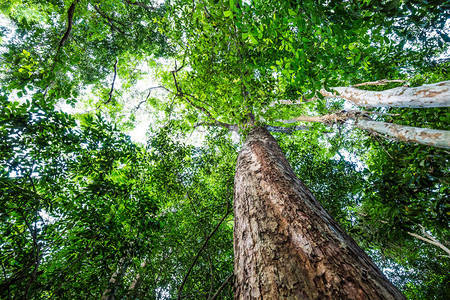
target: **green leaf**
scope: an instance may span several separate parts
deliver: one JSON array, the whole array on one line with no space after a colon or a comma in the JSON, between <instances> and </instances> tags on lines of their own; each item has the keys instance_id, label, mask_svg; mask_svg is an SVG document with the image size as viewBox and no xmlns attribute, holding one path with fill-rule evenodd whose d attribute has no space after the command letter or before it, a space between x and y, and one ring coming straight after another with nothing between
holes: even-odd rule
<instances>
[{"instance_id":1,"label":"green leaf","mask_svg":"<svg viewBox=\"0 0 450 300\"><path fill-rule=\"evenodd\" d=\"M225 17L229 17L232 16L232 11L224 11L224 15Z\"/></svg>"},{"instance_id":2,"label":"green leaf","mask_svg":"<svg viewBox=\"0 0 450 300\"><path fill-rule=\"evenodd\" d=\"M297 16L297 13L291 9L288 9L289 15L292 16Z\"/></svg>"}]
</instances>

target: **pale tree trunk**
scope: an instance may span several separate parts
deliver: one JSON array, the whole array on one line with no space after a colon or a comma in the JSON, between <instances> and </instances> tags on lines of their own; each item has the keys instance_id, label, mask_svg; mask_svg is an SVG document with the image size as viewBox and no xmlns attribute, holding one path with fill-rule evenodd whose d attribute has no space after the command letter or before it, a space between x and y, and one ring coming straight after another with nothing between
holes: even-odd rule
<instances>
[{"instance_id":1,"label":"pale tree trunk","mask_svg":"<svg viewBox=\"0 0 450 300\"><path fill-rule=\"evenodd\" d=\"M350 119L355 119L355 126L361 129L377 132L404 142L412 142L430 146L449 149L450 147L450 131L415 127L377 121L374 121L363 119L365 112L355 111L340 111L342 112L333 113L320 116L300 116L290 120L282 121L286 123L291 123L300 121L305 122L319 122L331 125L337 123L343 123Z\"/></svg>"},{"instance_id":2,"label":"pale tree trunk","mask_svg":"<svg viewBox=\"0 0 450 300\"><path fill-rule=\"evenodd\" d=\"M147 265L147 261L145 260L141 263L140 268L141 269L137 271L139 271L135 277L129 288L130 293L133 295L137 294L141 284L141 270L145 268Z\"/></svg>"},{"instance_id":3,"label":"pale tree trunk","mask_svg":"<svg viewBox=\"0 0 450 300\"><path fill-rule=\"evenodd\" d=\"M128 267L128 263L126 258L122 258L119 262L119 263L116 270L111 277L108 283L108 287L104 292L101 297L101 300L115 300L116 298L116 293L117 289L120 285L123 277Z\"/></svg>"},{"instance_id":4,"label":"pale tree trunk","mask_svg":"<svg viewBox=\"0 0 450 300\"><path fill-rule=\"evenodd\" d=\"M235 274L235 299L405 299L403 295L389 282L371 260L339 226L322 207L303 183L297 178L276 141L265 128L256 127L249 134L238 157L235 179L234 204L235 221L234 230Z\"/></svg>"},{"instance_id":5,"label":"pale tree trunk","mask_svg":"<svg viewBox=\"0 0 450 300\"><path fill-rule=\"evenodd\" d=\"M442 107L450 107L450 80L438 83L425 85L417 87L399 87L383 91L369 91L363 90L353 87L336 87L332 88L333 92L329 92L325 90L321 90L320 93L326 97L337 97L345 99L358 106L369 107L398 107L419 108ZM339 93L338 97L335 92Z\"/></svg>"},{"instance_id":6,"label":"pale tree trunk","mask_svg":"<svg viewBox=\"0 0 450 300\"><path fill-rule=\"evenodd\" d=\"M358 128L377 132L397 139L404 142L411 142L423 144L425 145L443 148L450 149L450 131L423 128L413 127L377 121L361 120L357 120L355 124Z\"/></svg>"}]
</instances>

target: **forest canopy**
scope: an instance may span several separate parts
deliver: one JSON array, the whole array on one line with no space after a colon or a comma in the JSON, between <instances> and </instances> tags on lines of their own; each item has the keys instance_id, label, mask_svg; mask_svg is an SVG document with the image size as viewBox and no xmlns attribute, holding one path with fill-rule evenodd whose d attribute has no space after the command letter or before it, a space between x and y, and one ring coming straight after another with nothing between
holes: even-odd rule
<instances>
[{"instance_id":1,"label":"forest canopy","mask_svg":"<svg viewBox=\"0 0 450 300\"><path fill-rule=\"evenodd\" d=\"M162 1L142 0L0 0L0 299L118 299L232 299L238 295L236 215L241 158L257 127L271 132L294 172L341 228L363 249L386 277L408 299L447 299L450 295L449 193L450 115L450 1L417 0L309 1L173 0ZM133 132L146 131L145 139L136 139Z\"/></svg>"}]
</instances>

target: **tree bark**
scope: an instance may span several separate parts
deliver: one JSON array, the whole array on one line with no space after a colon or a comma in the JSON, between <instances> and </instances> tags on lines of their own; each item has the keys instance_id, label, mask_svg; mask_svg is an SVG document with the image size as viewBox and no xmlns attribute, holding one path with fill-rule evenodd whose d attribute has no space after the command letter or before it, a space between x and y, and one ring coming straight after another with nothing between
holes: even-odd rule
<instances>
[{"instance_id":1,"label":"tree bark","mask_svg":"<svg viewBox=\"0 0 450 300\"><path fill-rule=\"evenodd\" d=\"M119 262L116 270L111 277L108 283L108 287L104 292L101 297L101 300L115 300L116 298L116 293L117 289L121 283L123 277L128 267L128 263L127 258L121 258Z\"/></svg>"},{"instance_id":2,"label":"tree bark","mask_svg":"<svg viewBox=\"0 0 450 300\"><path fill-rule=\"evenodd\" d=\"M276 141L264 127L256 127L249 134L238 157L235 179L234 204L235 221L234 230L235 278L235 299L405 299L403 295L389 282L371 260L339 226L322 207L303 183L297 178Z\"/></svg>"},{"instance_id":3,"label":"tree bark","mask_svg":"<svg viewBox=\"0 0 450 300\"><path fill-rule=\"evenodd\" d=\"M339 97L349 101L358 106L369 107L400 107L419 108L442 107L450 107L450 80L438 83L425 85L417 87L399 87L383 91L369 91L351 87L335 87L331 89L338 93L329 92L325 90L321 90L320 93L326 97Z\"/></svg>"},{"instance_id":4,"label":"tree bark","mask_svg":"<svg viewBox=\"0 0 450 300\"><path fill-rule=\"evenodd\" d=\"M377 132L400 140L404 142L413 142L423 144L429 146L439 147L441 148L450 149L450 131L424 128L413 127L384 122L364 120L357 120L355 124L358 128Z\"/></svg>"},{"instance_id":5,"label":"tree bark","mask_svg":"<svg viewBox=\"0 0 450 300\"><path fill-rule=\"evenodd\" d=\"M320 116L300 116L290 120L282 121L286 123L289 123L301 121L306 122L321 122L330 125L338 123L343 123L350 119L354 119L355 121L354 126L364 130L374 131L405 142L412 142L441 148L450 149L450 131L425 128L414 127L378 121L374 121L363 119L365 112L355 111L340 111L342 112L328 114Z\"/></svg>"}]
</instances>

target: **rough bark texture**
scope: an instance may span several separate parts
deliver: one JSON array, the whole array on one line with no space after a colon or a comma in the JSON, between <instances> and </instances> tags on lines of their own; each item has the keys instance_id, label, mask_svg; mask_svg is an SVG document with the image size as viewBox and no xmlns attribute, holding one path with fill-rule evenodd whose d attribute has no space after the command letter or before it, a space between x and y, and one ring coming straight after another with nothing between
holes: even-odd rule
<instances>
[{"instance_id":1,"label":"rough bark texture","mask_svg":"<svg viewBox=\"0 0 450 300\"><path fill-rule=\"evenodd\" d=\"M276 141L265 128L257 127L249 135L239 155L236 169L234 203L235 222L234 235L235 270L235 299L405 299L403 295L389 282L369 258L326 212L303 183L296 177Z\"/></svg>"},{"instance_id":2,"label":"rough bark texture","mask_svg":"<svg viewBox=\"0 0 450 300\"><path fill-rule=\"evenodd\" d=\"M431 146L443 148L450 149L450 131L413 127L383 122L375 121L361 120L356 121L356 126L361 129L375 131L400 140L406 142L413 142Z\"/></svg>"},{"instance_id":3,"label":"rough bark texture","mask_svg":"<svg viewBox=\"0 0 450 300\"><path fill-rule=\"evenodd\" d=\"M418 87L400 87L383 91L369 91L351 87L335 87L331 89L339 93L339 96L335 93L322 90L319 92L325 97L339 97L345 99L352 102L357 106L370 107L405 107L414 108L437 107L450 107L450 80L438 83L425 85Z\"/></svg>"}]
</instances>

